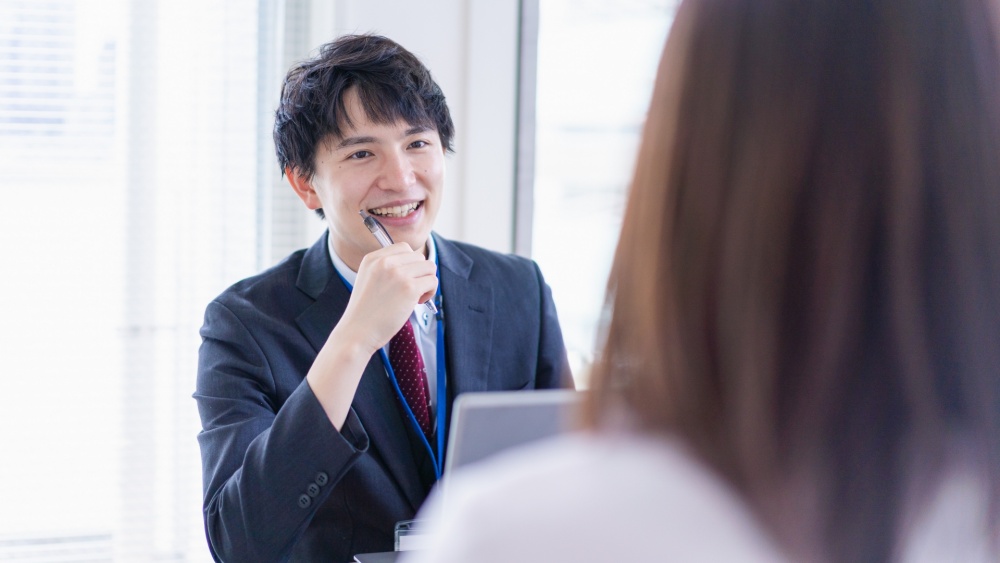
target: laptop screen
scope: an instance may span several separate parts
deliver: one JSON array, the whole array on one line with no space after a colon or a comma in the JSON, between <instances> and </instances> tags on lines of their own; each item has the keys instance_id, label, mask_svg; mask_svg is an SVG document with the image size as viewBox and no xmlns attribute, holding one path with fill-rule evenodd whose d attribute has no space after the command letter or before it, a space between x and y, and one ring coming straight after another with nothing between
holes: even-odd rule
<instances>
[{"instance_id":1,"label":"laptop screen","mask_svg":"<svg viewBox=\"0 0 1000 563\"><path fill-rule=\"evenodd\" d=\"M506 449L556 435L573 429L579 404L583 392L572 390L532 390L521 391L472 392L459 395L454 402L444 473L473 462L478 461Z\"/></svg>"}]
</instances>

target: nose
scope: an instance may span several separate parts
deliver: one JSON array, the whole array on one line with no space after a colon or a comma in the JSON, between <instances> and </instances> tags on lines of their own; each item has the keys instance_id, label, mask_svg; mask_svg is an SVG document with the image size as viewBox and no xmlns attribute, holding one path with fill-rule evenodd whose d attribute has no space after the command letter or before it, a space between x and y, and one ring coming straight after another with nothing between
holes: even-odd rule
<instances>
[{"instance_id":1,"label":"nose","mask_svg":"<svg viewBox=\"0 0 1000 563\"><path fill-rule=\"evenodd\" d=\"M406 189L416 183L416 177L414 169L407 155L396 152L391 152L385 156L379 180L379 185L380 189L397 191Z\"/></svg>"}]
</instances>

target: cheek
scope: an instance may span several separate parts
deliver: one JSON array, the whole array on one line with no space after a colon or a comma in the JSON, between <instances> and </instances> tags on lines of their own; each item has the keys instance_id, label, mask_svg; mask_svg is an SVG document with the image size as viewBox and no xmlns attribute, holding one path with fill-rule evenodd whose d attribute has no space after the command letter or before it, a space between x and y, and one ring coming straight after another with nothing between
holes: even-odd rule
<instances>
[{"instance_id":1,"label":"cheek","mask_svg":"<svg viewBox=\"0 0 1000 563\"><path fill-rule=\"evenodd\" d=\"M432 166L427 169L425 176L440 189L443 185L444 181L444 171L443 167L439 166Z\"/></svg>"},{"instance_id":2,"label":"cheek","mask_svg":"<svg viewBox=\"0 0 1000 563\"><path fill-rule=\"evenodd\" d=\"M351 178L342 178L340 183L334 187L332 196L346 204L354 206L359 205L363 201L367 194L367 189L364 184Z\"/></svg>"}]
</instances>

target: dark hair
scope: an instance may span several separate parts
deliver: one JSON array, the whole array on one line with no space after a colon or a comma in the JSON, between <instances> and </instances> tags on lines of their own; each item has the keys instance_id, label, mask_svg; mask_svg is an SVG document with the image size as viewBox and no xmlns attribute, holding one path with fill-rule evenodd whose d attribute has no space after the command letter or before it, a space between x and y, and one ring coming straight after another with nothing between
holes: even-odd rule
<instances>
[{"instance_id":1,"label":"dark hair","mask_svg":"<svg viewBox=\"0 0 1000 563\"><path fill-rule=\"evenodd\" d=\"M991 508L985 536L997 542L1000 501L1000 48L996 0L833 0L687 0L681 5L660 66L608 288L608 316L590 386L587 421L594 427L606 425L623 406L643 431L681 436L702 459L735 486L790 552L833 561L886 561L896 557L914 509L923 508L951 468L968 462Z\"/></svg>"},{"instance_id":2,"label":"dark hair","mask_svg":"<svg viewBox=\"0 0 1000 563\"><path fill-rule=\"evenodd\" d=\"M412 53L388 38L376 35L346 35L320 47L318 55L292 66L283 84L279 105L276 112L273 134L277 157L283 173L289 167L310 179L315 171L315 155L319 143L329 136L339 137L343 127L352 125L345 109L344 95L354 87L369 119L377 123L387 124L402 120L412 125L428 125L436 129L446 150L451 151L454 128L444 96L428 70Z\"/></svg>"}]
</instances>

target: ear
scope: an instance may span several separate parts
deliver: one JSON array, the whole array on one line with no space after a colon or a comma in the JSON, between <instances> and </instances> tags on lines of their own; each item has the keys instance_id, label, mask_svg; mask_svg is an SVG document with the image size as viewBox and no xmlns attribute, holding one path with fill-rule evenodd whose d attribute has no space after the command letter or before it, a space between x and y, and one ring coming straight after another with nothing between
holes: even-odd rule
<instances>
[{"instance_id":1,"label":"ear","mask_svg":"<svg viewBox=\"0 0 1000 563\"><path fill-rule=\"evenodd\" d=\"M305 176L298 173L298 170L292 167L285 168L285 175L292 188L298 196L310 210L320 209L323 205L314 188L311 183L310 179Z\"/></svg>"}]
</instances>

